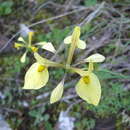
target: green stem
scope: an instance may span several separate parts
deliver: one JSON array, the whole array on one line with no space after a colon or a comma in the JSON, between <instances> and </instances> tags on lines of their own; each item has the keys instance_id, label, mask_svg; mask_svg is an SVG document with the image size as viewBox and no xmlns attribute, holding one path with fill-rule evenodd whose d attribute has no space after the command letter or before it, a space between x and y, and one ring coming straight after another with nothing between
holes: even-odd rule
<instances>
[{"instance_id":1,"label":"green stem","mask_svg":"<svg viewBox=\"0 0 130 130\"><path fill-rule=\"evenodd\" d=\"M90 73L94 70L93 63L94 62L89 62L88 71L88 73Z\"/></svg>"},{"instance_id":2,"label":"green stem","mask_svg":"<svg viewBox=\"0 0 130 130\"><path fill-rule=\"evenodd\" d=\"M57 67L60 68L58 67L65 68L66 68L66 65L54 62L52 63L44 63L44 65L51 67Z\"/></svg>"}]
</instances>

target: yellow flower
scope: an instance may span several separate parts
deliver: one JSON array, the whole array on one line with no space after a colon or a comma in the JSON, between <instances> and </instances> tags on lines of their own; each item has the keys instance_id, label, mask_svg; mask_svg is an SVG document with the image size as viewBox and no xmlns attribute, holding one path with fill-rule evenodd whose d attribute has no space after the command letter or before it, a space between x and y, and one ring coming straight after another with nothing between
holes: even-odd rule
<instances>
[{"instance_id":1,"label":"yellow flower","mask_svg":"<svg viewBox=\"0 0 130 130\"><path fill-rule=\"evenodd\" d=\"M46 66L42 65L37 62L33 64L32 65L26 73L25 76L24 86L23 89L40 89L40 88L45 86L47 84L49 77L48 68Z\"/></svg>"},{"instance_id":2,"label":"yellow flower","mask_svg":"<svg viewBox=\"0 0 130 130\"><path fill-rule=\"evenodd\" d=\"M97 77L94 73L89 73L88 75L81 77L81 78L77 84L76 87L76 91L79 96L84 100L88 102L89 104L93 104L93 105L97 106L100 100L101 94L101 86L99 81Z\"/></svg>"},{"instance_id":3,"label":"yellow flower","mask_svg":"<svg viewBox=\"0 0 130 130\"><path fill-rule=\"evenodd\" d=\"M80 38L76 39L78 40L77 45L78 48L81 49L85 49L86 47L86 43L82 40ZM67 44L69 44L73 42L73 34L69 36L64 39L64 43ZM74 32L78 27L79 29L79 34L80 32L80 27L77 26L77 28L76 26ZM78 33L78 30L77 31ZM80 37L80 34L79 35Z\"/></svg>"},{"instance_id":4,"label":"yellow flower","mask_svg":"<svg viewBox=\"0 0 130 130\"><path fill-rule=\"evenodd\" d=\"M92 55L78 63L84 63L88 62L89 66L87 72L86 70L72 67L71 64L73 57L74 52L76 48L77 47L81 49L85 49L86 48L86 44L84 41L80 40L80 27L76 26L71 36L69 36L63 40L65 44L70 44L67 60L65 63L65 64L55 62L42 57L37 52L38 48L34 46L31 45L32 38L33 34L33 32L30 32L28 37L28 41L27 45L23 38L20 37L18 40L24 44L19 43L15 43L15 47L18 49L21 47L23 47L31 49L34 53L34 57L36 60L37 61L33 64L31 66L28 70L25 75L25 80L23 89L39 89L45 86L47 83L49 79L49 76L48 67L60 67L67 70L73 71L79 74L81 77L77 84L76 85L75 89L80 98L81 98L86 101L90 104L92 104L96 106L99 104L101 96L101 86L98 78L93 72L94 68L93 65L94 63L103 62L105 59L106 58L102 55L97 53ZM51 94L50 99L50 103L54 103L60 100L62 96L64 88L64 80L68 71L66 71L64 77L60 83L54 89ZM56 51L51 42L40 42L35 44L41 47L41 48L49 51L55 53ZM28 49L23 55L20 60L22 61L20 62L25 62Z\"/></svg>"},{"instance_id":5,"label":"yellow flower","mask_svg":"<svg viewBox=\"0 0 130 130\"><path fill-rule=\"evenodd\" d=\"M40 89L40 88L45 86L47 83L49 79L48 67L60 67L61 65L61 64L54 62L42 57L36 52L35 51L34 56L36 60L36 64L35 62L28 70L25 75L25 78L24 85L23 89Z\"/></svg>"},{"instance_id":6,"label":"yellow flower","mask_svg":"<svg viewBox=\"0 0 130 130\"><path fill-rule=\"evenodd\" d=\"M34 32L29 32L28 37L28 42L27 42L21 37L18 38L18 42L21 42L19 43L15 43L14 46L17 50L18 49L25 47L27 49L31 49L33 53L34 52L35 52L39 49L31 45L32 39L33 34L34 36ZM20 60L23 64L26 60L26 58L28 51L29 50L26 50L20 59Z\"/></svg>"},{"instance_id":7,"label":"yellow flower","mask_svg":"<svg viewBox=\"0 0 130 130\"><path fill-rule=\"evenodd\" d=\"M87 73L86 71L81 71L83 70L78 71L78 69L73 68L73 70L82 76L78 83L77 83L76 87L76 91L79 96L84 100L88 102L90 104L92 104L96 106L98 105L101 97L101 86L98 78L93 72L93 63L96 62L103 62L105 59L105 57L99 54L96 54L92 55L85 59L85 62L89 62L89 65Z\"/></svg>"},{"instance_id":8,"label":"yellow flower","mask_svg":"<svg viewBox=\"0 0 130 130\"><path fill-rule=\"evenodd\" d=\"M38 48L32 45L32 38L34 34L34 32L29 32L28 37L28 42L27 42L21 37L18 38L18 41L23 43L15 43L14 46L16 49L21 49L19 48L25 47L27 49L25 53L24 53L20 59L20 60L23 64L26 60L26 56L28 52L28 50L31 50L33 52L37 52L38 50ZM39 42L41 43L37 43L35 44L41 47L41 48L49 51L55 53L56 51L53 45L51 44L53 43L47 42Z\"/></svg>"}]
</instances>

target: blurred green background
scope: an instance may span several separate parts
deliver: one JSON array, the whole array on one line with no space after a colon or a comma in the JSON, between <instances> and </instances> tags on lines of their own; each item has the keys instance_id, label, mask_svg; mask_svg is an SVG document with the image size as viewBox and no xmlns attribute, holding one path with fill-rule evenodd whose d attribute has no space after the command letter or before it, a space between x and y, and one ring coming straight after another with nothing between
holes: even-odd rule
<instances>
[{"instance_id":1,"label":"blurred green background","mask_svg":"<svg viewBox=\"0 0 130 130\"><path fill-rule=\"evenodd\" d=\"M13 130L59 130L60 123L58 122L61 111L67 112L69 118L74 117L74 130L130 130L130 0L56 0L8 0L4 1L0 0L0 5L0 113ZM100 103L97 107L86 103L77 96L75 90L75 85L79 78L79 76L75 74L71 74L67 77L65 87L63 98L60 102L50 105L49 101L50 93L60 81L65 71L61 69L49 69L50 75L50 79L46 87L36 90L22 90L25 73L31 64L34 63L34 58L32 58L32 54L30 54L25 64L20 64L20 58L24 51L24 49L19 51L13 48L13 44L18 39L18 35L8 44L9 39L19 31L20 24L24 24L31 27L35 32L35 35L33 41L51 41L57 50L63 42L64 38L70 34L75 25L80 25L82 33L81 35L81 39L85 40L87 44L87 49L83 51L76 50L74 59L74 63L96 52L103 54L106 58L105 62L100 65L97 63L95 72L98 76L101 82L102 88L102 95ZM44 51L40 51L44 56L51 59L53 55ZM65 60L65 52L63 50L59 53L63 60ZM37 22L41 20L47 20L39 25ZM60 57L56 56L54 60L58 61ZM105 2L102 8L100 9L102 2ZM7 45L7 47L3 49L2 48ZM36 26L32 23L37 23ZM79 65L78 67L83 67Z\"/></svg>"}]
</instances>

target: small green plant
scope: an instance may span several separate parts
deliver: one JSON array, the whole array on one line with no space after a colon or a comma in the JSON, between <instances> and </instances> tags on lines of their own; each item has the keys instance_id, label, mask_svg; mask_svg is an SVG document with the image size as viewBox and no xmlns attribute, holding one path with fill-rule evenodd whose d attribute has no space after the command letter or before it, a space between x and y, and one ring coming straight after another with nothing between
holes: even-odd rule
<instances>
[{"instance_id":1,"label":"small green plant","mask_svg":"<svg viewBox=\"0 0 130 130\"><path fill-rule=\"evenodd\" d=\"M22 37L18 38L19 43L15 43L15 48L19 49L23 47L27 50L26 51L21 58L21 62L25 63L26 59L26 55L28 51L32 52L34 53L34 57L37 61L33 64L31 66L25 75L25 80L23 89L39 89L47 84L47 83L49 79L49 75L48 68L51 67L61 68L65 70L64 76L63 77L61 81L53 91L52 91L50 99L50 103L54 103L58 101L59 101L62 96L64 88L64 84L67 73L74 72L80 75L81 77L76 86L76 91L79 96L90 104L97 106L99 103L101 95L101 88L99 80L97 76L93 73L94 67L94 63L103 62L106 58L102 55L97 53L90 56L89 57L82 60L77 64L80 64L89 63L88 68L82 68L82 69L75 67L72 66L72 61L75 49L77 48L82 49L82 50L86 48L86 43L82 40L80 38L80 27L76 26L73 31L72 35L68 36L64 39L64 43L66 44L70 44L67 54L68 55L65 63L58 63L47 59L42 57L38 54L38 50L41 48L49 51L53 53L57 52L56 51L51 42L43 42L37 43L33 46L32 43L33 32L30 32L27 40L26 42Z\"/></svg>"},{"instance_id":2,"label":"small green plant","mask_svg":"<svg viewBox=\"0 0 130 130\"><path fill-rule=\"evenodd\" d=\"M36 110L31 110L29 113L29 115L35 119L34 125L35 124L36 126L39 122L44 121L48 121L50 117L49 114L44 114L44 117L43 114L45 112L45 108L43 107L44 108L40 108Z\"/></svg>"},{"instance_id":3,"label":"small green plant","mask_svg":"<svg viewBox=\"0 0 130 130\"><path fill-rule=\"evenodd\" d=\"M94 128L95 126L95 120L91 118L84 118L79 121L80 122L77 121L75 125L77 129L78 130L80 130L83 129L81 130L85 129L90 130Z\"/></svg>"},{"instance_id":4,"label":"small green plant","mask_svg":"<svg viewBox=\"0 0 130 130\"><path fill-rule=\"evenodd\" d=\"M1 2L0 5L0 16L2 16L10 14L12 11L13 2L11 1L3 1L5 2Z\"/></svg>"},{"instance_id":5,"label":"small green plant","mask_svg":"<svg viewBox=\"0 0 130 130\"><path fill-rule=\"evenodd\" d=\"M95 6L97 4L97 0L85 0L85 5L88 6Z\"/></svg>"}]
</instances>

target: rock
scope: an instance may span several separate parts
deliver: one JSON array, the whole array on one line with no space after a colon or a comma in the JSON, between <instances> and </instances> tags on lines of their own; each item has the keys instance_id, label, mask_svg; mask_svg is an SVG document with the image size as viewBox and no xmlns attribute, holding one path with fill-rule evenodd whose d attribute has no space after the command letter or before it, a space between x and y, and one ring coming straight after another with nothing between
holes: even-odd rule
<instances>
[{"instance_id":1,"label":"rock","mask_svg":"<svg viewBox=\"0 0 130 130\"><path fill-rule=\"evenodd\" d=\"M4 119L2 115L0 113L0 130L12 130L9 125Z\"/></svg>"},{"instance_id":2,"label":"rock","mask_svg":"<svg viewBox=\"0 0 130 130\"><path fill-rule=\"evenodd\" d=\"M23 37L27 37L29 32L33 32L34 31L30 29L24 24L20 24L20 35Z\"/></svg>"},{"instance_id":3,"label":"rock","mask_svg":"<svg viewBox=\"0 0 130 130\"><path fill-rule=\"evenodd\" d=\"M74 130L74 124L75 118L69 116L68 114L69 113L65 111L61 111L59 116L58 123L56 125L55 130Z\"/></svg>"}]
</instances>

